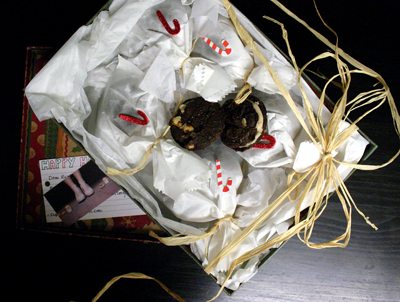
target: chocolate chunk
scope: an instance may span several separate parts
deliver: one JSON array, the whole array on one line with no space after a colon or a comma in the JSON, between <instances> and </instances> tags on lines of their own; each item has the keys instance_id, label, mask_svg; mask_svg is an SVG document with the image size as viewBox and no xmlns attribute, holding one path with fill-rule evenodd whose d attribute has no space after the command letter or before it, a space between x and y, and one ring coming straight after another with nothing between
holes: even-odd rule
<instances>
[{"instance_id":1,"label":"chocolate chunk","mask_svg":"<svg viewBox=\"0 0 400 302\"><path fill-rule=\"evenodd\" d=\"M223 106L224 113L226 117L225 122L225 127L221 137L222 142L227 146L237 151L243 151L250 148L261 139L263 133L266 126L266 109L263 103L257 98L251 95L241 104L237 104L232 100L227 100Z\"/></svg>"},{"instance_id":2,"label":"chocolate chunk","mask_svg":"<svg viewBox=\"0 0 400 302\"><path fill-rule=\"evenodd\" d=\"M204 149L218 139L224 128L224 112L218 103L213 103L206 101L203 98L199 97L198 98L190 99L184 102L179 108L175 116L170 120L171 134L174 140L181 146L189 150L197 150Z\"/></svg>"}]
</instances>

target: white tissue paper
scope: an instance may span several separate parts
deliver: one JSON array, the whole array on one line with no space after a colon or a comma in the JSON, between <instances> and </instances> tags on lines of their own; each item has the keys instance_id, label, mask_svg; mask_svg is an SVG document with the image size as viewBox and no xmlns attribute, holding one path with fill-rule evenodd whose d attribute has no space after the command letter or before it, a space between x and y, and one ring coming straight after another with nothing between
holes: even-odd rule
<instances>
[{"instance_id":1,"label":"white tissue paper","mask_svg":"<svg viewBox=\"0 0 400 302\"><path fill-rule=\"evenodd\" d=\"M308 141L302 128L265 69L243 45L220 2L216 0L189 1L137 0L115 0L108 10L102 11L90 25L82 26L66 43L26 88L26 94L33 110L40 120L54 118L65 126L77 141L81 143L100 168L126 169L138 165L147 150L164 132L181 98L187 99L192 96L200 96L211 102L223 102L237 93L244 83L245 75L252 70L248 81L253 87L253 92L264 104L267 110L268 133L275 138L276 144L270 149L252 148L243 152L235 152L218 141L204 150L194 152L183 149L167 135L154 147L145 169L132 176L112 176L155 220L172 233L200 235L221 219L225 219L212 237L191 244L191 250L203 264L207 265L220 250L286 189L288 172L304 171L321 158L318 147ZM222 259L212 273L219 284L223 282L230 263L239 256L289 228L295 212L295 203L286 201L261 228L250 235L233 253ZM237 11L239 19L271 62L285 87L290 90L300 113L304 115L303 101L296 83L296 73L287 61L247 18ZM368 142L356 132L348 141L332 154L338 159L353 163L359 162ZM239 267L228 282L227 287L235 291L241 283L248 281L257 271L262 254ZM144 113L148 119L147 125L131 124L119 118L120 113L138 117L138 112ZM221 162L222 182L233 181L226 192L217 184L216 160ZM304 86L315 112L318 107L319 99L304 81ZM161 11L167 23L175 32L169 34L156 13ZM344 179L350 173L351 169L339 165L339 172ZM204 38L209 39L221 49L221 54L211 48ZM329 111L324 107L323 115L325 122L329 117ZM179 20L180 30L175 29L174 19ZM311 201L309 197L302 205L306 208ZM349 125L343 122L343 129Z\"/></svg>"}]
</instances>

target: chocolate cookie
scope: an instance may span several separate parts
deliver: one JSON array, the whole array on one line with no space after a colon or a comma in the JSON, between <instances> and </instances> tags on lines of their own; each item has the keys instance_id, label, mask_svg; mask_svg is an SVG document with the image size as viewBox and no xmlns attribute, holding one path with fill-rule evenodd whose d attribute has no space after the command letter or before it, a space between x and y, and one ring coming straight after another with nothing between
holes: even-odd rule
<instances>
[{"instance_id":1,"label":"chocolate cookie","mask_svg":"<svg viewBox=\"0 0 400 302\"><path fill-rule=\"evenodd\" d=\"M226 117L225 122L225 127L221 137L222 142L227 146L237 151L243 151L250 148L261 139L263 133L266 126L266 109L263 103L257 98L250 95L245 101L240 104L236 104L233 100L227 100L223 106L224 113Z\"/></svg>"},{"instance_id":2,"label":"chocolate cookie","mask_svg":"<svg viewBox=\"0 0 400 302\"><path fill-rule=\"evenodd\" d=\"M224 127L224 112L218 103L212 103L207 101L200 97L192 99L186 101L180 106L176 115L170 120L171 134L175 141L181 146L189 150L198 150L206 148L218 138L222 132Z\"/></svg>"}]
</instances>

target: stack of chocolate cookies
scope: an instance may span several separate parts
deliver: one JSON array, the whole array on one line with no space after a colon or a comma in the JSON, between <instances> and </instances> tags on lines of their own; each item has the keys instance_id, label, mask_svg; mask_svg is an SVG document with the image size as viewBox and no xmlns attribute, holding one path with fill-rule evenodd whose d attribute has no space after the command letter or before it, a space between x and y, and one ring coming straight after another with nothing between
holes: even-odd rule
<instances>
[{"instance_id":1,"label":"stack of chocolate cookies","mask_svg":"<svg viewBox=\"0 0 400 302\"><path fill-rule=\"evenodd\" d=\"M266 109L263 103L259 99L251 95L241 103L237 103L232 99L226 101L221 107L219 103L212 103L207 101L200 97L187 100L183 104L179 106L177 113L170 119L171 133L172 137L180 146L189 150L198 150L203 149L210 145L219 138L227 146L236 151L243 151L248 149L261 140L264 131L266 126Z\"/></svg>"}]
</instances>

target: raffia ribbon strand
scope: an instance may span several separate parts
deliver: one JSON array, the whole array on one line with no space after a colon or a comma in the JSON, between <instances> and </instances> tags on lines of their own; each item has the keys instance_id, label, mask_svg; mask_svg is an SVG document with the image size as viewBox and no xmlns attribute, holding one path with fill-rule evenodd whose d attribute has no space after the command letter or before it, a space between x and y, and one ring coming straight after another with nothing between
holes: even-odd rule
<instances>
[{"instance_id":1,"label":"raffia ribbon strand","mask_svg":"<svg viewBox=\"0 0 400 302\"><path fill-rule=\"evenodd\" d=\"M240 104L246 100L248 96L252 93L252 88L250 84L246 83L240 90L237 94L234 101L235 101L236 104Z\"/></svg>"},{"instance_id":2,"label":"raffia ribbon strand","mask_svg":"<svg viewBox=\"0 0 400 302\"><path fill-rule=\"evenodd\" d=\"M269 0L273 3L279 7L283 11L292 18L305 27L315 36L322 42L327 46L333 50L337 49L338 55L346 60L351 64L359 69L365 74L377 79L379 83L381 83L385 91L386 99L389 105L393 120L395 130L400 138L400 117L393 97L387 84L380 74L371 69L349 55L332 43L326 38L293 13L278 1L276 0Z\"/></svg>"},{"instance_id":3,"label":"raffia ribbon strand","mask_svg":"<svg viewBox=\"0 0 400 302\"><path fill-rule=\"evenodd\" d=\"M142 273L138 273L132 272L133 273L129 273L112 278L98 293L92 300L92 302L94 302L98 301L109 288L115 283L121 279L142 279L155 281L157 284L173 298L177 301L180 302L185 302L185 300L177 294L168 288L165 284L153 277L146 275Z\"/></svg>"},{"instance_id":4,"label":"raffia ribbon strand","mask_svg":"<svg viewBox=\"0 0 400 302\"><path fill-rule=\"evenodd\" d=\"M150 236L158 240L162 243L168 246L188 245L197 241L205 239L215 234L223 223L226 221L233 221L233 217L229 215L225 217L218 220L216 224L207 231L200 235L183 235L179 234L167 237L162 237L158 236L155 232L151 231L149 232L149 236Z\"/></svg>"},{"instance_id":5,"label":"raffia ribbon strand","mask_svg":"<svg viewBox=\"0 0 400 302\"><path fill-rule=\"evenodd\" d=\"M108 175L133 175L139 172L146 167L153 150L161 141L167 134L170 129L170 126L168 125L160 136L149 146L141 159L138 164L134 168L119 170L114 168L108 167L106 171Z\"/></svg>"}]
</instances>

